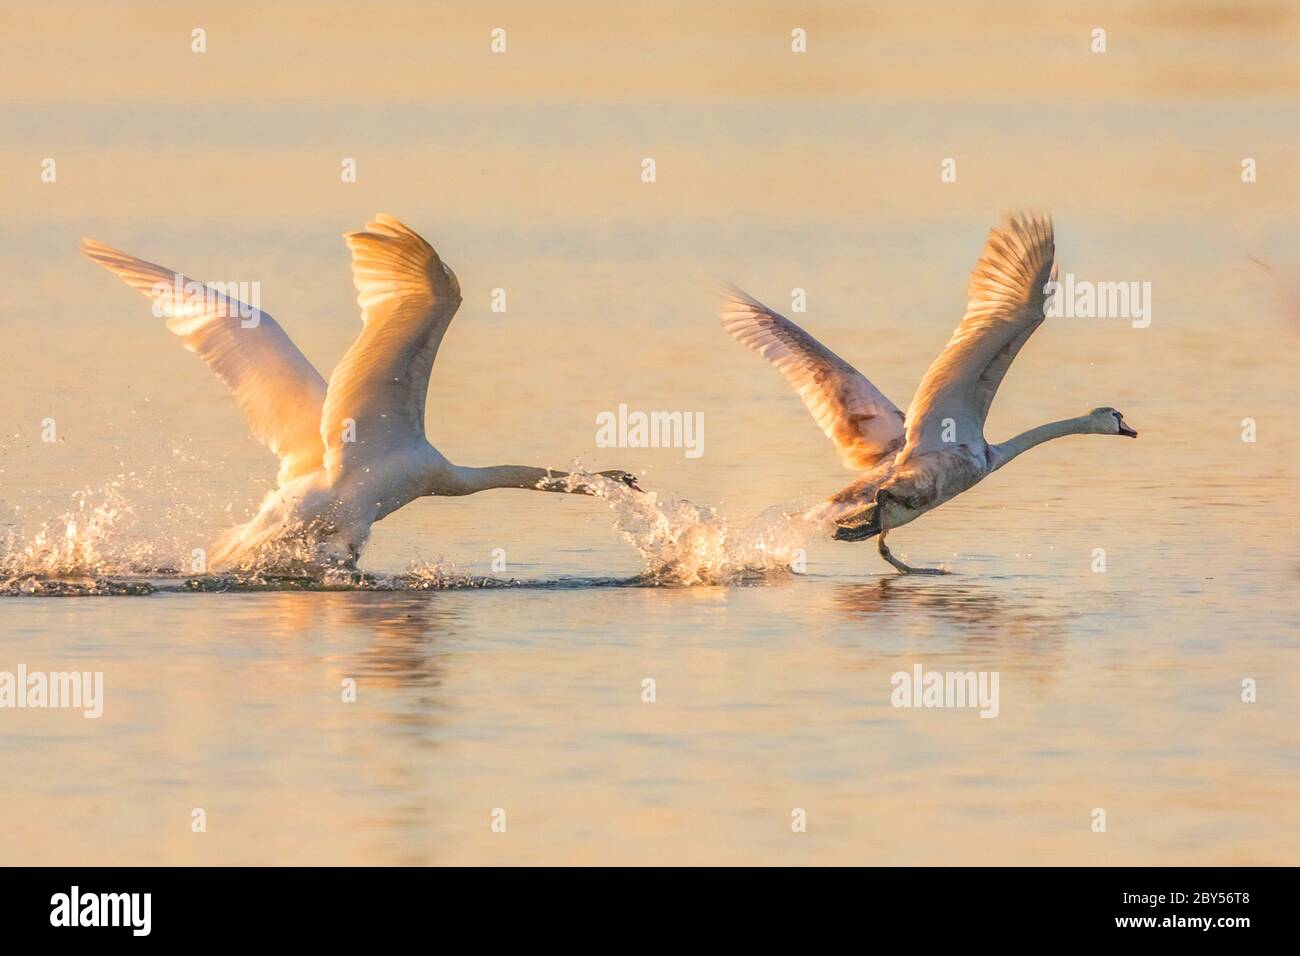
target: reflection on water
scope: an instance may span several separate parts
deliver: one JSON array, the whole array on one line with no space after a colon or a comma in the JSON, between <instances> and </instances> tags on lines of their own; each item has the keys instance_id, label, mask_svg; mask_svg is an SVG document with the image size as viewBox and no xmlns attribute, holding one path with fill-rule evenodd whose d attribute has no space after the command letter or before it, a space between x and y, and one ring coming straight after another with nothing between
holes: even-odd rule
<instances>
[{"instance_id":1,"label":"reflection on water","mask_svg":"<svg viewBox=\"0 0 1300 956\"><path fill-rule=\"evenodd\" d=\"M1285 861L1284 843L1261 839L1243 857L1237 850L1267 818L1267 833L1296 825L1294 793L1283 784L1225 796L1253 771L1294 769L1294 728L1235 702L1237 674L1262 674L1278 706L1295 714L1282 679L1288 651L1261 627L1270 614L1240 610L1233 642L1205 641L1203 612L1163 613L1147 605L1129 606L1127 619L1057 582L1055 581L782 578L765 587L463 590L432 592L350 591L155 595L142 600L7 601L4 661L104 669L106 714L90 734L79 715L7 712L0 756L14 771L0 779L0 798L17 824L2 859L236 862L731 861L1023 862L1176 860ZM919 665L936 670L997 670L1001 676L1000 716L982 721L971 712L901 711L889 707L890 675ZM1110 843L1087 842L1087 813L1100 804L1127 828ZM806 843L785 843L790 806L808 807L818 825ZM89 793L114 793L114 828L106 838ZM189 807L207 807L214 825L200 838L186 831ZM488 815L507 809L510 839L494 841ZM1235 836L1207 844L1205 819ZM343 703L342 683L356 680L357 702ZM656 703L641 701L646 677L656 681ZM50 642L49 634L75 634L76 643Z\"/></svg>"},{"instance_id":2,"label":"reflection on water","mask_svg":"<svg viewBox=\"0 0 1300 956\"><path fill-rule=\"evenodd\" d=\"M1071 614L1063 610L1052 613L1051 599L1042 594L1012 595L998 591L999 585L976 582L954 581L931 587L919 585L918 580L886 574L870 583L836 585L834 591L835 605L848 615L904 615L937 620L978 633L996 634L1002 637L1047 637L1060 633Z\"/></svg>"},{"instance_id":3,"label":"reflection on water","mask_svg":"<svg viewBox=\"0 0 1300 956\"><path fill-rule=\"evenodd\" d=\"M355 652L325 657L321 660L364 683L366 687L433 687L441 682L442 664L456 631L456 612L421 594L353 593L324 592L307 596L272 596L265 612L281 626L304 633L355 630L367 635L367 641Z\"/></svg>"},{"instance_id":4,"label":"reflection on water","mask_svg":"<svg viewBox=\"0 0 1300 956\"><path fill-rule=\"evenodd\" d=\"M1008 582L946 581L940 585L888 574L868 583L835 585L833 604L847 619L906 627L908 622L924 621L931 625L938 623L964 645L993 643L1001 651L1012 645L1031 648L1039 655L1048 647L1059 646L1068 634L1070 622L1080 613L1037 589L1009 589Z\"/></svg>"}]
</instances>

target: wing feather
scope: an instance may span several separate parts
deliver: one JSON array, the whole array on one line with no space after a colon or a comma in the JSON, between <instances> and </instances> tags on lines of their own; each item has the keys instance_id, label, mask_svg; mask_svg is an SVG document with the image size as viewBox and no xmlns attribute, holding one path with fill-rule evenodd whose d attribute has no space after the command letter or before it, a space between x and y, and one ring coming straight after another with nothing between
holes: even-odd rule
<instances>
[{"instance_id":1,"label":"wing feather","mask_svg":"<svg viewBox=\"0 0 1300 956\"><path fill-rule=\"evenodd\" d=\"M864 376L790 320L772 310L734 286L725 292L719 315L723 326L734 338L771 363L786 377L825 434L835 445L846 467L864 471L901 447L904 434L903 413Z\"/></svg>"},{"instance_id":2,"label":"wing feather","mask_svg":"<svg viewBox=\"0 0 1300 956\"><path fill-rule=\"evenodd\" d=\"M440 343L461 301L459 282L428 242L393 217L380 214L362 230L344 234L352 256L353 276L364 329L331 375L320 422L320 433L325 445L325 466L332 478L351 461L368 460L400 445L425 439L424 414L430 372ZM348 419L354 424L354 441L346 441Z\"/></svg>"},{"instance_id":3,"label":"wing feather","mask_svg":"<svg viewBox=\"0 0 1300 956\"><path fill-rule=\"evenodd\" d=\"M1050 217L1022 214L1009 215L990 231L982 255L970 277L967 312L946 346L923 377L907 413L907 441L898 459L899 465L921 452L983 442L983 428L991 403L1013 359L1045 317L1046 285L1055 278L1053 226ZM944 424L949 418L954 424L950 434Z\"/></svg>"},{"instance_id":4,"label":"wing feather","mask_svg":"<svg viewBox=\"0 0 1300 956\"><path fill-rule=\"evenodd\" d=\"M280 458L279 484L320 468L324 451L318 425L327 386L321 376L272 317L211 286L206 286L167 268L137 258L91 239L83 239L82 252L155 302L155 312L165 318L168 329L182 338L184 347L198 354L233 394L254 436Z\"/></svg>"}]
</instances>

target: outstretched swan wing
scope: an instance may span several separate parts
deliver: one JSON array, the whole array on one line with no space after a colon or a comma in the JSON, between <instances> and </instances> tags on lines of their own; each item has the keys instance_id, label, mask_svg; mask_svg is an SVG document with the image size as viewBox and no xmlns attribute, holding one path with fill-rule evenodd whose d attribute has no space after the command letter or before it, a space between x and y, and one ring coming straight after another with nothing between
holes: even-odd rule
<instances>
[{"instance_id":1,"label":"outstretched swan wing","mask_svg":"<svg viewBox=\"0 0 1300 956\"><path fill-rule=\"evenodd\" d=\"M864 471L902 446L904 431L903 413L860 373L787 318L773 311L736 287L725 290L720 312L721 325L737 340L778 368L797 392L816 421L837 448L846 467Z\"/></svg>"},{"instance_id":2,"label":"outstretched swan wing","mask_svg":"<svg viewBox=\"0 0 1300 956\"><path fill-rule=\"evenodd\" d=\"M216 286L205 286L167 268L137 258L90 239L83 239L82 252L154 301L155 313L165 318L168 329L182 338L185 348L198 354L233 394L255 437L280 458L279 484L320 468L324 451L319 432L320 414L326 391L325 381L270 315L242 303Z\"/></svg>"},{"instance_id":3,"label":"outstretched swan wing","mask_svg":"<svg viewBox=\"0 0 1300 956\"><path fill-rule=\"evenodd\" d=\"M424 413L429 376L441 340L462 299L457 278L425 240L393 217L380 214L361 231L344 234L352 255L352 268L364 329L331 375L319 430L326 447L325 466L332 479L350 462L375 459L388 451L425 440Z\"/></svg>"},{"instance_id":4,"label":"outstretched swan wing","mask_svg":"<svg viewBox=\"0 0 1300 956\"><path fill-rule=\"evenodd\" d=\"M943 351L926 372L907 412L907 442L897 461L901 464L915 454L965 444L976 445L983 441L983 428L992 400L1012 361L1035 329L1044 321L1045 285L1054 277L1054 236L1050 217L1019 214L1006 217L990 231L983 253L970 277L967 312Z\"/></svg>"}]
</instances>

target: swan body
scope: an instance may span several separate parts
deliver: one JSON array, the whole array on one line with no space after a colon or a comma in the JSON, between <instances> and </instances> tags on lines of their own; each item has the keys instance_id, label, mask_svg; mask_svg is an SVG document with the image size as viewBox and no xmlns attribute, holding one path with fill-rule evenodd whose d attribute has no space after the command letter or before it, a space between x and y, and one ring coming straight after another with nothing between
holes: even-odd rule
<instances>
[{"instance_id":1,"label":"swan body","mask_svg":"<svg viewBox=\"0 0 1300 956\"><path fill-rule=\"evenodd\" d=\"M616 480L637 489L635 476L616 470L579 480L563 472L518 465L472 468L453 464L426 440L424 419L428 382L439 345L462 299L458 279L423 238L394 218L380 214L362 230L345 234L363 323L362 332L326 382L270 315L173 271L86 238L83 253L153 300L155 310L189 350L197 353L232 392L254 435L280 458L277 488L267 495L254 519L225 533L206 557L211 569L287 559L354 565L366 543L373 524L419 497L470 494L496 487L593 494L600 480Z\"/></svg>"},{"instance_id":2,"label":"swan body","mask_svg":"<svg viewBox=\"0 0 1300 956\"><path fill-rule=\"evenodd\" d=\"M990 231L983 253L971 276L967 314L926 374L905 414L864 376L798 326L733 286L725 295L719 317L727 332L780 369L838 450L846 466L862 472L857 480L805 514L811 520L832 525L836 540L858 541L876 537L881 556L900 572L940 573L929 569L913 568L894 558L884 542L888 531L905 525L965 491L1036 444L1071 434L1138 435L1115 409L1103 406L1079 417L1045 424L997 445L986 442L983 431L989 407L1010 364L1046 314L1045 307L1056 276L1053 226L1049 218L1014 214Z\"/></svg>"}]
</instances>

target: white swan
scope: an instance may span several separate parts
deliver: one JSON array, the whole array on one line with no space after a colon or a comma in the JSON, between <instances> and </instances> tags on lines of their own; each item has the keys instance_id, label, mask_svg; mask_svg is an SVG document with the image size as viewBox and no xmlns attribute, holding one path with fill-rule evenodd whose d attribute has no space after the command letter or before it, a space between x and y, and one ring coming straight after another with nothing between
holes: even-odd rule
<instances>
[{"instance_id":1,"label":"white swan","mask_svg":"<svg viewBox=\"0 0 1300 956\"><path fill-rule=\"evenodd\" d=\"M775 365L785 376L840 453L847 467L865 472L857 481L808 512L808 518L835 523L837 540L861 541L877 535L880 555L900 572L944 573L936 569L912 568L893 556L884 542L888 531L908 523L969 488L1028 449L1048 440L1072 434L1138 435L1115 409L1101 406L1082 416L1042 425L1000 444L987 444L982 431L991 402L1012 360L1045 317L1046 284L1055 279L1053 229L1049 218L1015 214L992 229L969 283L967 312L949 342L922 379L906 415L856 370L790 321L734 287L725 294L720 316L724 328L742 343Z\"/></svg>"},{"instance_id":2,"label":"white swan","mask_svg":"<svg viewBox=\"0 0 1300 956\"><path fill-rule=\"evenodd\" d=\"M421 495L461 496L498 487L595 494L594 485L565 473L517 464L477 468L454 465L426 440L424 423L427 386L438 347L462 299L457 278L425 240L394 218L380 214L361 231L345 234L364 324L361 332L326 382L271 317L223 293L89 239L83 240L83 253L153 300L156 311L187 348L200 356L232 392L254 435L281 459L277 486L251 521L226 533L206 557L211 570L260 560L270 545L301 544L298 556L317 562L355 564L373 524ZM599 473L637 489L635 477L620 470Z\"/></svg>"}]
</instances>

